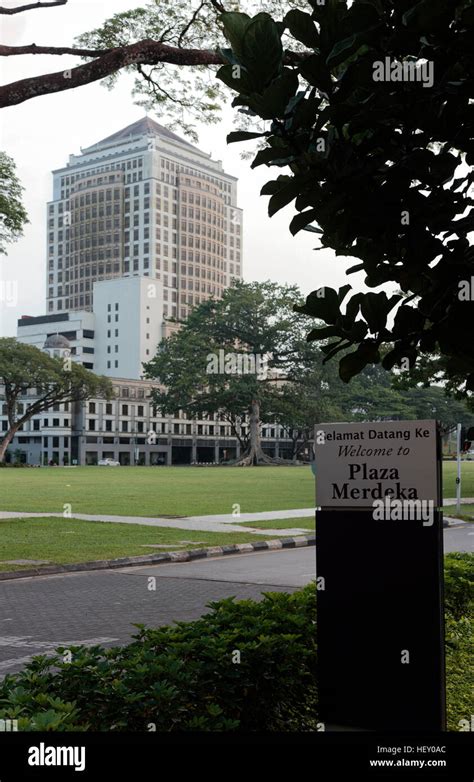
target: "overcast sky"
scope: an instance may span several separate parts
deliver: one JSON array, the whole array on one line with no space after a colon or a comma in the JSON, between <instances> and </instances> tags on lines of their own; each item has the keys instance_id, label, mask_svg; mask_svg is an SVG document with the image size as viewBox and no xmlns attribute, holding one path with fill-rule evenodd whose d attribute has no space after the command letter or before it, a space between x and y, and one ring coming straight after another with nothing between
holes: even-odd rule
<instances>
[{"instance_id":1,"label":"overcast sky","mask_svg":"<svg viewBox=\"0 0 474 782\"><path fill-rule=\"evenodd\" d=\"M119 130L144 116L144 110L134 104L131 95L132 77L123 76L112 92L97 83L73 90L36 98L2 110L0 129L0 147L15 159L19 176L25 188L24 198L30 221L22 238L8 249L8 257L0 256L0 294L0 336L16 335L16 320L22 315L45 314L45 204L52 196L52 170L65 165L69 155ZM259 192L264 182L275 177L280 171L263 166L254 171L250 170L250 161L241 161L240 152L245 146L238 144L227 146L225 137L233 128L233 111L227 108L219 125L199 128L199 146L216 159L222 159L225 170L239 178L238 204L244 209L244 239L243 270L245 280L271 280L281 283L297 284L305 295L319 286L329 285L336 288L346 283L345 268L353 263L337 257L331 251L313 252L318 237L305 231L292 238L288 226L295 208L291 205L270 219L267 214L268 197L260 197ZM40 45L71 46L75 36L96 27L112 14L144 5L136 0L109 0L105 2L90 0L69 0L68 5L1 17L1 42L10 45L35 44ZM0 79L2 83L71 67L78 63L78 58L68 57L21 56L0 59ZM4 293L12 289L12 283L18 290L18 300L15 306L9 306ZM351 275L348 282L361 289L360 275ZM21 0L2 0L2 5L17 6ZM163 123L159 113L151 112L150 116Z\"/></svg>"}]
</instances>

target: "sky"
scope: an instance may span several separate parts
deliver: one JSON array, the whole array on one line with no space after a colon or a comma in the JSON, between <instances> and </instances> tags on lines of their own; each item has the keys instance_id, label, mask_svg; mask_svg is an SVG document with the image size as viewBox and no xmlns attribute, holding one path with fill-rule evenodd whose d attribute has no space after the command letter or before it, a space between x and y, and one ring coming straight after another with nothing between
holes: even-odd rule
<instances>
[{"instance_id":1,"label":"sky","mask_svg":"<svg viewBox=\"0 0 474 782\"><path fill-rule=\"evenodd\" d=\"M45 315L46 203L52 196L52 170L65 165L69 156L143 117L145 110L134 104L131 94L132 77L122 76L111 92L98 82L52 95L42 96L2 110L0 121L0 147L15 159L19 177L25 189L24 200L30 220L21 239L8 247L8 256L0 256L0 336L15 336L17 319L23 315ZM331 250L314 252L318 236L303 231L293 238L289 230L289 223L295 211L292 204L270 219L267 213L268 198L259 195L262 185L283 171L264 166L251 170L250 161L240 159L244 144L227 145L225 136L235 128L235 115L229 105L223 112L222 121L216 126L198 126L199 147L223 163L224 169L239 178L238 203L244 210L243 274L245 280L265 280L298 285L304 297L317 287L328 286L337 288L349 282L358 290L365 289L359 274L346 277L345 270L354 260L336 257ZM69 0L68 5L0 17L0 41L8 45L36 45L71 46L76 36L99 26L113 14L144 5L136 0L110 0L103 2L88 0ZM4 84L28 77L72 67L80 62L78 57L27 55L0 58L0 82ZM14 7L21 4L21 0L2 0L2 5ZM165 125L164 119L158 112L149 112L149 116Z\"/></svg>"}]
</instances>

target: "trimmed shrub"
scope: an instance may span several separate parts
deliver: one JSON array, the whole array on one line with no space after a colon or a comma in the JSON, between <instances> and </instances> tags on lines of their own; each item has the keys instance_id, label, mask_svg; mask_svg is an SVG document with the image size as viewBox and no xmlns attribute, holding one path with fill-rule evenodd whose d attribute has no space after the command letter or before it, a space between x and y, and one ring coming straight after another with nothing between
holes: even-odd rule
<instances>
[{"instance_id":1,"label":"trimmed shrub","mask_svg":"<svg viewBox=\"0 0 474 782\"><path fill-rule=\"evenodd\" d=\"M445 608L446 614L456 619L473 614L474 606L474 555L469 553L454 552L456 553L450 553L445 556Z\"/></svg>"}]
</instances>

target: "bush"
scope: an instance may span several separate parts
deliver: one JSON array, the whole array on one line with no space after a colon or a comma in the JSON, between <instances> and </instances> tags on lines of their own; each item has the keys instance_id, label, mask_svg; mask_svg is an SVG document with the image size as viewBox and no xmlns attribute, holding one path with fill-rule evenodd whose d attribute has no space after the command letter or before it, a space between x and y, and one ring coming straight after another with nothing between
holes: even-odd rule
<instances>
[{"instance_id":1,"label":"bush","mask_svg":"<svg viewBox=\"0 0 474 782\"><path fill-rule=\"evenodd\" d=\"M19 719L19 730L117 730L146 731L151 722L157 731L190 730L220 731L237 730L316 730L316 702L315 587L311 585L294 594L267 593L262 601L226 599L210 605L211 611L199 620L155 629L140 628L133 643L122 648L72 647L73 661L67 664L59 654L53 657L36 657L21 673L7 676L0 685L0 718Z\"/></svg>"},{"instance_id":2,"label":"bush","mask_svg":"<svg viewBox=\"0 0 474 782\"><path fill-rule=\"evenodd\" d=\"M470 723L473 711L472 690L472 650L474 623L472 616L456 620L449 615L446 619L446 667L447 675L446 686L448 730L457 731L461 730L461 720L466 720Z\"/></svg>"},{"instance_id":3,"label":"bush","mask_svg":"<svg viewBox=\"0 0 474 782\"><path fill-rule=\"evenodd\" d=\"M472 647L474 628L474 554L457 552L445 555L445 576L446 652L448 723L448 730L460 731L461 719L470 722L473 707L472 700Z\"/></svg>"},{"instance_id":4,"label":"bush","mask_svg":"<svg viewBox=\"0 0 474 782\"><path fill-rule=\"evenodd\" d=\"M446 614L457 620L465 616L472 615L474 606L474 555L469 553L464 553L456 552L445 555L445 608Z\"/></svg>"}]
</instances>

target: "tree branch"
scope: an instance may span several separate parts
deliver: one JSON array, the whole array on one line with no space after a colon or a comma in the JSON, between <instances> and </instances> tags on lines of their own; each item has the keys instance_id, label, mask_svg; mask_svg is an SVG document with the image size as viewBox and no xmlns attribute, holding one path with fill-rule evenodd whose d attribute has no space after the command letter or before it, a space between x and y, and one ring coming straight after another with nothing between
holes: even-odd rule
<instances>
[{"instance_id":1,"label":"tree branch","mask_svg":"<svg viewBox=\"0 0 474 782\"><path fill-rule=\"evenodd\" d=\"M182 49L146 39L133 44L111 50L91 62L70 69L17 81L0 87L0 107L15 105L38 96L67 90L103 79L124 67L138 63L152 65L162 62L184 66L213 65L225 64L226 60L219 53L207 50L191 49Z\"/></svg>"},{"instance_id":2,"label":"tree branch","mask_svg":"<svg viewBox=\"0 0 474 782\"><path fill-rule=\"evenodd\" d=\"M182 42L186 34L195 21L198 15L205 4L205 0L199 5L196 9L187 25L183 29L180 34L178 40L178 47L182 48L181 47Z\"/></svg>"},{"instance_id":3,"label":"tree branch","mask_svg":"<svg viewBox=\"0 0 474 782\"><path fill-rule=\"evenodd\" d=\"M214 8L220 13L225 13L226 11L222 4L217 0L211 0L211 3Z\"/></svg>"},{"instance_id":4,"label":"tree branch","mask_svg":"<svg viewBox=\"0 0 474 782\"><path fill-rule=\"evenodd\" d=\"M68 0L53 0L50 2L38 2L12 8L0 7L0 14L11 15L23 12L40 8L54 7L67 4Z\"/></svg>"},{"instance_id":5,"label":"tree branch","mask_svg":"<svg viewBox=\"0 0 474 782\"><path fill-rule=\"evenodd\" d=\"M188 108L189 104L184 101L177 98L172 97L159 83L154 80L151 74L147 74L143 69L142 64L137 64L137 70L140 75L151 87L153 94L157 97L159 97L158 94L160 92L167 98L175 103L180 105L184 108Z\"/></svg>"},{"instance_id":6,"label":"tree branch","mask_svg":"<svg viewBox=\"0 0 474 782\"><path fill-rule=\"evenodd\" d=\"M74 54L95 57L93 61L69 69L20 80L0 87L0 107L15 105L35 97L76 88L105 78L128 66L136 64L151 65L165 63L183 66L205 66L226 64L227 60L217 51L191 48L185 49L149 39L145 39L136 43L107 50L76 49L65 47L39 47L34 44L23 47L14 47L0 46L0 55L7 56L11 54ZM300 59L307 57L309 53L297 54L286 51L284 61L288 62L296 56Z\"/></svg>"},{"instance_id":7,"label":"tree branch","mask_svg":"<svg viewBox=\"0 0 474 782\"><path fill-rule=\"evenodd\" d=\"M112 49L103 49L95 50L70 47L62 47L38 46L34 43L30 45L20 46L12 46L0 45L0 56L8 56L28 54L69 55L86 56L97 57L112 51Z\"/></svg>"}]
</instances>

